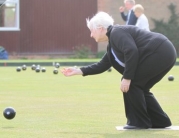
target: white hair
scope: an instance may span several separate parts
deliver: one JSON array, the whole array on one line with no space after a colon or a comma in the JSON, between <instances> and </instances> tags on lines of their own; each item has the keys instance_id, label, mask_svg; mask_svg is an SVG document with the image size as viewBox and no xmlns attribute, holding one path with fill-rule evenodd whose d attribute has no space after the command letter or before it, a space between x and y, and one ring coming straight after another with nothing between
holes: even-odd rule
<instances>
[{"instance_id":1,"label":"white hair","mask_svg":"<svg viewBox=\"0 0 179 138\"><path fill-rule=\"evenodd\" d=\"M108 13L102 12L98 12L97 14L90 19L88 18L86 19L87 27L90 29L96 29L100 27L108 28L111 24L112 26L114 22L114 20Z\"/></svg>"},{"instance_id":2,"label":"white hair","mask_svg":"<svg viewBox=\"0 0 179 138\"><path fill-rule=\"evenodd\" d=\"M124 3L128 2L134 5L135 5L135 0L124 0Z\"/></svg>"}]
</instances>

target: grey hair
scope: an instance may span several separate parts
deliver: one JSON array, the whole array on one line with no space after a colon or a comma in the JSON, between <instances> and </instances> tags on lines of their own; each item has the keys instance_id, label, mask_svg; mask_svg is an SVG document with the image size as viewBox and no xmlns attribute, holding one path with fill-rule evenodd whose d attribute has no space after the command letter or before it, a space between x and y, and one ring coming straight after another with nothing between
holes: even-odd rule
<instances>
[{"instance_id":1,"label":"grey hair","mask_svg":"<svg viewBox=\"0 0 179 138\"><path fill-rule=\"evenodd\" d=\"M124 3L128 2L134 5L135 5L135 0L124 0Z\"/></svg>"},{"instance_id":2,"label":"grey hair","mask_svg":"<svg viewBox=\"0 0 179 138\"><path fill-rule=\"evenodd\" d=\"M108 13L102 12L98 12L97 14L90 19L88 18L86 19L87 27L90 29L96 29L100 27L108 28L109 26L114 24L114 20Z\"/></svg>"}]
</instances>

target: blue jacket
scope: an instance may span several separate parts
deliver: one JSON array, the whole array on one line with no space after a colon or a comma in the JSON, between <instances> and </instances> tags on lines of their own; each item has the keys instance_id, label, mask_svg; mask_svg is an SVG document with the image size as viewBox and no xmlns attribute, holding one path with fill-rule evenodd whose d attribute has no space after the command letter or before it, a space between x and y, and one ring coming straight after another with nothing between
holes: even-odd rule
<instances>
[{"instance_id":1,"label":"blue jacket","mask_svg":"<svg viewBox=\"0 0 179 138\"><path fill-rule=\"evenodd\" d=\"M126 16L126 13L125 15L123 11L121 14L121 16L124 21L126 21L126 25L135 25L137 21L137 17L135 15L133 10L131 10L131 14L130 15L129 20L127 23L127 19L129 12Z\"/></svg>"}]
</instances>

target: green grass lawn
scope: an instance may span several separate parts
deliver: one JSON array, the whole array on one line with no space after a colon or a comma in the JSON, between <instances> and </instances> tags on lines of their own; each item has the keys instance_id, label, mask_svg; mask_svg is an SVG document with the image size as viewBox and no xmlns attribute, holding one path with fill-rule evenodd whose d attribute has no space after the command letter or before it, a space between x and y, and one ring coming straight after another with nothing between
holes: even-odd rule
<instances>
[{"instance_id":1,"label":"green grass lawn","mask_svg":"<svg viewBox=\"0 0 179 138\"><path fill-rule=\"evenodd\" d=\"M16 67L0 67L1 76L0 79L0 109L3 113L4 108L10 106L14 107L17 113L15 118L11 120L5 119L1 113L0 119L0 137L3 138L175 138L179 137L179 132L171 130L165 131L154 130L154 131L145 130L123 131L117 131L115 127L125 125L126 121L123 102L122 94L119 89L120 80L121 76L114 70L99 75L83 77L81 76L65 77L60 73L56 75L53 74L53 67L46 67L47 71L46 73L35 73L29 66L26 71L16 72ZM175 66L152 90L158 100L165 111L170 117L174 126L179 125L179 66ZM175 79L173 82L169 82L167 78L170 74L174 75Z\"/></svg>"},{"instance_id":2,"label":"green grass lawn","mask_svg":"<svg viewBox=\"0 0 179 138\"><path fill-rule=\"evenodd\" d=\"M18 60L20 59L15 60L17 59L11 60L0 60L0 63L4 63L4 62L8 63L10 62L17 63L15 62L20 63L28 62L26 63L31 62L58 62L56 61L61 62L96 62L100 60L101 59L96 58L92 59L91 58L87 59L70 59L63 58L59 59L38 59L40 60L36 59L24 59Z\"/></svg>"}]
</instances>

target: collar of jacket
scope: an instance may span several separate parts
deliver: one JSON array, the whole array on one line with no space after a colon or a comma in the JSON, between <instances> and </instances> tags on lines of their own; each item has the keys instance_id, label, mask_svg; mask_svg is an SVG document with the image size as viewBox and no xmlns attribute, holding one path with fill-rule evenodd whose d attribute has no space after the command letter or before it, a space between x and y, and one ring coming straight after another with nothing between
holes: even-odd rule
<instances>
[{"instance_id":1,"label":"collar of jacket","mask_svg":"<svg viewBox=\"0 0 179 138\"><path fill-rule=\"evenodd\" d=\"M107 29L107 33L106 34L108 37L109 39L111 31L113 27L111 24Z\"/></svg>"}]
</instances>

